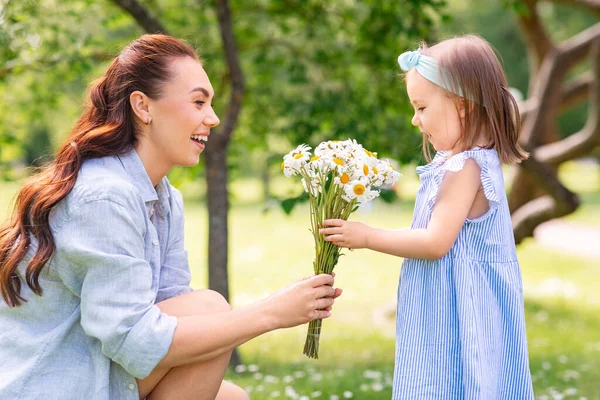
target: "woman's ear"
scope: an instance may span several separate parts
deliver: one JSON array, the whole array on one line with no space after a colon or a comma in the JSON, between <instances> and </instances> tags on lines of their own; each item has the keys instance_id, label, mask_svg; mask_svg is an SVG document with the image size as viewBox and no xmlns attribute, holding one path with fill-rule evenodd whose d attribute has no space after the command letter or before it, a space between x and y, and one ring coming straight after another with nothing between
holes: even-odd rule
<instances>
[{"instance_id":1,"label":"woman's ear","mask_svg":"<svg viewBox=\"0 0 600 400\"><path fill-rule=\"evenodd\" d=\"M152 118L149 112L149 100L147 96L143 93L139 91L135 91L131 93L129 100L131 106L134 113L141 123L148 125L151 121Z\"/></svg>"}]
</instances>

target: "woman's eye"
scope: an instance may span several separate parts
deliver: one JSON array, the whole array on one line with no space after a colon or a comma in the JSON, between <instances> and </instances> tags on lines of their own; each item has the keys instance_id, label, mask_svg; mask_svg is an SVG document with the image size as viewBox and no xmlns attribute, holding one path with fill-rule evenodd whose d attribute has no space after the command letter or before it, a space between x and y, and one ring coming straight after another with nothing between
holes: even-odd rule
<instances>
[{"instance_id":1,"label":"woman's eye","mask_svg":"<svg viewBox=\"0 0 600 400\"><path fill-rule=\"evenodd\" d=\"M196 104L201 106L205 104L205 102L200 100L196 100L198 101L195 101L195 105Z\"/></svg>"}]
</instances>

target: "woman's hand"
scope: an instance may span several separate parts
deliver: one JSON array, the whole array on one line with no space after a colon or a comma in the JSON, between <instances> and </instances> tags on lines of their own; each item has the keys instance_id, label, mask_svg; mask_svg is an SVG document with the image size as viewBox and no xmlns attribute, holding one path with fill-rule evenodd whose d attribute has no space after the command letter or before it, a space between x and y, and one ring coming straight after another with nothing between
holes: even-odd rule
<instances>
[{"instance_id":1,"label":"woman's hand","mask_svg":"<svg viewBox=\"0 0 600 400\"><path fill-rule=\"evenodd\" d=\"M323 319L328 318L331 314L331 308L335 299L341 295L342 289L333 289L334 279L334 275L320 274L303 279L288 285L264 300L264 305L267 311L271 314L275 328L286 328L304 324L316 319Z\"/></svg>"},{"instance_id":2,"label":"woman's hand","mask_svg":"<svg viewBox=\"0 0 600 400\"><path fill-rule=\"evenodd\" d=\"M322 227L319 231L320 234L326 235L324 239L325 241L329 241L338 246L354 249L364 248L367 247L367 239L372 228L364 224L357 222L351 222L340 219L332 219L323 221Z\"/></svg>"}]
</instances>

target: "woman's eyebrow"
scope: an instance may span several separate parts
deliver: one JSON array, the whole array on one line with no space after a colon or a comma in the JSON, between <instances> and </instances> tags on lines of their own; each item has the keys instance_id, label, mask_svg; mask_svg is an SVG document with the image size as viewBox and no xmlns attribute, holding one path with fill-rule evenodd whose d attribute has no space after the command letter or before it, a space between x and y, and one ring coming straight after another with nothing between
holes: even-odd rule
<instances>
[{"instance_id":1,"label":"woman's eyebrow","mask_svg":"<svg viewBox=\"0 0 600 400\"><path fill-rule=\"evenodd\" d=\"M205 88L201 87L197 87L193 89L188 93L190 93L198 91L202 92L206 97L210 98L211 96L210 94Z\"/></svg>"}]
</instances>

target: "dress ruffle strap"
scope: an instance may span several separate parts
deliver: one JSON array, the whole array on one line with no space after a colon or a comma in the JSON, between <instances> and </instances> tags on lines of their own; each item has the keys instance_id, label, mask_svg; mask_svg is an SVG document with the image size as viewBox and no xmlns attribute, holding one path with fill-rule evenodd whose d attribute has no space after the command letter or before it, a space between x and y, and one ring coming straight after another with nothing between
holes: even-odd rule
<instances>
[{"instance_id":1,"label":"dress ruffle strap","mask_svg":"<svg viewBox=\"0 0 600 400\"><path fill-rule=\"evenodd\" d=\"M463 169L467 159L471 158L476 161L481 170L480 177L484 193L490 204L490 211L497 207L501 199L494 179L495 175L494 171L499 171L501 167L495 150L485 149L476 149L459 153L449 158L443 163L432 177L435 187L430 196L427 203L430 210L433 210L439 190L446 172L456 172Z\"/></svg>"}]
</instances>

